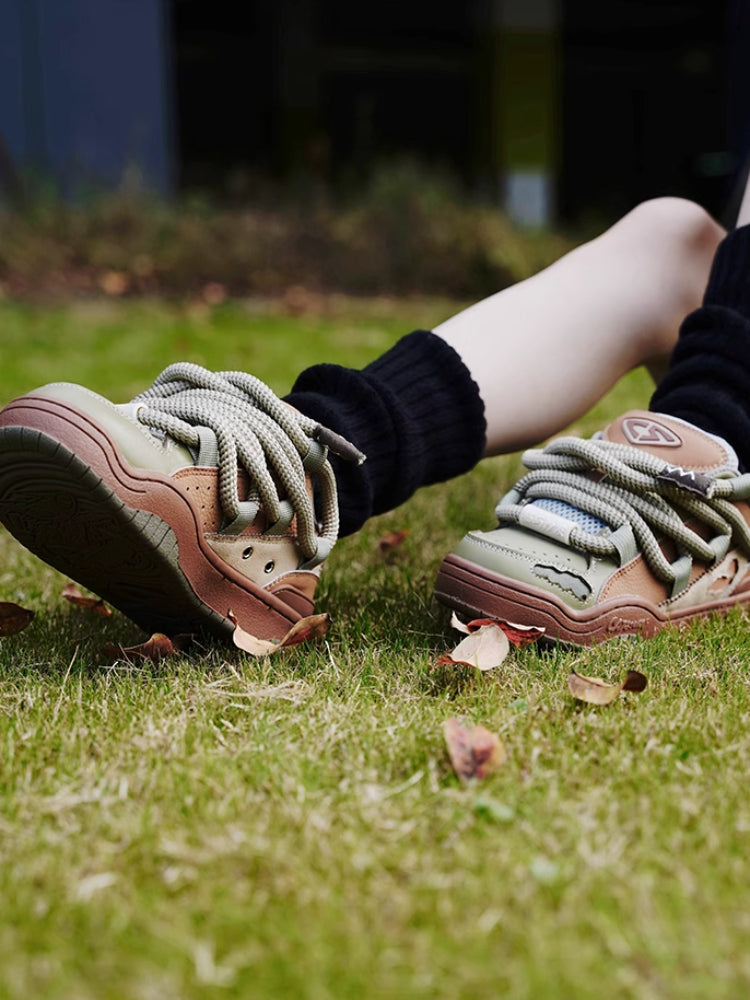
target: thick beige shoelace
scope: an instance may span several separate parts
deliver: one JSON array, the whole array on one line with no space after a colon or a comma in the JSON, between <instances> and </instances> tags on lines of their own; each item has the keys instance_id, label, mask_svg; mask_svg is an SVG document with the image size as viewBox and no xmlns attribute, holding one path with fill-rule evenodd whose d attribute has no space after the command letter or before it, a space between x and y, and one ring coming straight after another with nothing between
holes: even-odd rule
<instances>
[{"instance_id":1,"label":"thick beige shoelace","mask_svg":"<svg viewBox=\"0 0 750 1000\"><path fill-rule=\"evenodd\" d=\"M197 465L218 466L220 503L226 520L223 532L238 533L255 520L262 506L266 533L274 534L285 531L295 516L298 543L308 569L326 559L338 536L339 519L335 478L327 457L328 449L312 437L319 428L313 420L287 406L261 380L242 372L211 372L195 364L179 363L166 368L149 388L132 402L142 404L136 413L140 422L190 447L196 455ZM245 469L252 483L247 500L239 500L238 471ZM308 475L314 480L319 510L317 516L305 482Z\"/></svg>"},{"instance_id":2,"label":"thick beige shoelace","mask_svg":"<svg viewBox=\"0 0 750 1000\"><path fill-rule=\"evenodd\" d=\"M668 464L647 452L624 445L597 439L587 440L570 437L553 440L545 449L527 451L522 458L529 471L499 503L495 512L501 524L522 523L522 511L530 502L543 499L560 501L601 521L610 529L593 534L571 524L569 545L596 556L615 557L623 552L623 539L629 528L639 551L656 577L671 584L684 580L693 558L710 564L725 554L731 541L750 555L750 529L733 503L750 497L750 477L723 468L709 475L696 475ZM672 538L681 557L674 563L667 561L657 539ZM715 533L709 542L687 526L686 521L699 522ZM534 530L545 533L543 514Z\"/></svg>"}]
</instances>

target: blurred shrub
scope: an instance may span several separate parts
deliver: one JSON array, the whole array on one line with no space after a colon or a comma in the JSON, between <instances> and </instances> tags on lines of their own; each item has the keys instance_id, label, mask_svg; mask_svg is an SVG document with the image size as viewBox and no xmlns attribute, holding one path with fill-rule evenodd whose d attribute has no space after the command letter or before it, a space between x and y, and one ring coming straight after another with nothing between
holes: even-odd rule
<instances>
[{"instance_id":1,"label":"blurred shrub","mask_svg":"<svg viewBox=\"0 0 750 1000\"><path fill-rule=\"evenodd\" d=\"M124 194L92 197L80 205L42 198L23 209L0 209L0 283L12 295L91 293L193 295L206 285L220 285L233 295L277 294L292 286L366 294L432 293L471 298L485 296L542 268L571 246L559 235L518 231L499 210L471 201L454 180L405 162L377 169L355 197L336 196L329 190L283 199L268 193L234 208L196 200L171 202Z\"/></svg>"}]
</instances>

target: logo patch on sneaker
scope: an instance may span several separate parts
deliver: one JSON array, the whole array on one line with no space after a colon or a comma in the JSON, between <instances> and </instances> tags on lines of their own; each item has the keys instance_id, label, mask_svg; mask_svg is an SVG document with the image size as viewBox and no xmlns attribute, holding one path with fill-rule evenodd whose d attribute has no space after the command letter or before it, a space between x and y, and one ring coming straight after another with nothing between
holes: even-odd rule
<instances>
[{"instance_id":1,"label":"logo patch on sneaker","mask_svg":"<svg viewBox=\"0 0 750 1000\"><path fill-rule=\"evenodd\" d=\"M686 470L679 466L667 464L657 475L657 479L669 483L689 492L703 496L708 496L712 478L691 470Z\"/></svg>"},{"instance_id":2,"label":"logo patch on sneaker","mask_svg":"<svg viewBox=\"0 0 750 1000\"><path fill-rule=\"evenodd\" d=\"M629 417L624 419L621 426L625 437L632 445L649 445L674 448L681 446L683 442L679 436L668 427L653 420L646 418Z\"/></svg>"},{"instance_id":3,"label":"logo patch on sneaker","mask_svg":"<svg viewBox=\"0 0 750 1000\"><path fill-rule=\"evenodd\" d=\"M645 618L639 618L629 619L615 616L610 619L607 625L607 629L611 632L620 634L625 633L636 633L649 623L649 619Z\"/></svg>"}]
</instances>

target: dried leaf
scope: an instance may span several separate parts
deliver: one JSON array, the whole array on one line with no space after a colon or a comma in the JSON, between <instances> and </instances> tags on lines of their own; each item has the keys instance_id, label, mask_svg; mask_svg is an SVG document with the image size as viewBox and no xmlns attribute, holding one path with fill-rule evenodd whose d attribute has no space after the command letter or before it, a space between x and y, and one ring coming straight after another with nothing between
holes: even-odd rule
<instances>
[{"instance_id":1,"label":"dried leaf","mask_svg":"<svg viewBox=\"0 0 750 1000\"><path fill-rule=\"evenodd\" d=\"M576 671L572 671L568 678L568 688L575 699L597 705L607 705L613 702L619 695L622 688L622 683L611 684L600 679L578 674Z\"/></svg>"},{"instance_id":2,"label":"dried leaf","mask_svg":"<svg viewBox=\"0 0 750 1000\"><path fill-rule=\"evenodd\" d=\"M451 662L464 664L485 671L495 668L503 662L509 651L509 641L503 630L495 623L482 626L465 637L454 649L438 659L437 664L440 665Z\"/></svg>"},{"instance_id":3,"label":"dried leaf","mask_svg":"<svg viewBox=\"0 0 750 1000\"><path fill-rule=\"evenodd\" d=\"M498 623L505 633L512 645L516 647L522 647L537 641L544 634L545 630L543 627L528 626L522 624L506 622L500 622Z\"/></svg>"},{"instance_id":4,"label":"dried leaf","mask_svg":"<svg viewBox=\"0 0 750 1000\"><path fill-rule=\"evenodd\" d=\"M0 602L0 637L7 636L18 633L26 628L34 618L35 612L24 608L13 602Z\"/></svg>"},{"instance_id":5,"label":"dried leaf","mask_svg":"<svg viewBox=\"0 0 750 1000\"><path fill-rule=\"evenodd\" d=\"M465 782L474 778L482 779L503 764L507 758L506 750L498 736L480 725L469 729L463 726L457 718L450 718L444 724L444 735L452 766L458 777Z\"/></svg>"},{"instance_id":6,"label":"dried leaf","mask_svg":"<svg viewBox=\"0 0 750 1000\"><path fill-rule=\"evenodd\" d=\"M326 634L330 626L330 616L326 613L304 617L294 624L281 640L267 640L256 637L247 632L240 627L234 614L231 610L226 614L230 621L234 624L233 641L238 648L255 656L267 656L279 650Z\"/></svg>"},{"instance_id":7,"label":"dried leaf","mask_svg":"<svg viewBox=\"0 0 750 1000\"><path fill-rule=\"evenodd\" d=\"M638 671L629 670L622 684L622 691L641 692L647 687L647 677Z\"/></svg>"},{"instance_id":8,"label":"dried leaf","mask_svg":"<svg viewBox=\"0 0 750 1000\"><path fill-rule=\"evenodd\" d=\"M296 622L279 643L277 648L282 648L298 644L307 640L324 636L329 631L331 619L329 614L323 613L305 617Z\"/></svg>"},{"instance_id":9,"label":"dried leaf","mask_svg":"<svg viewBox=\"0 0 750 1000\"><path fill-rule=\"evenodd\" d=\"M222 283L214 281L206 283L202 290L202 298L205 303L212 306L219 305L225 301L227 297L227 289Z\"/></svg>"},{"instance_id":10,"label":"dried leaf","mask_svg":"<svg viewBox=\"0 0 750 1000\"><path fill-rule=\"evenodd\" d=\"M125 273L113 270L108 270L99 277L99 285L102 291L108 296L118 297L124 294L128 289L129 285L129 281L128 277Z\"/></svg>"},{"instance_id":11,"label":"dried leaf","mask_svg":"<svg viewBox=\"0 0 750 1000\"><path fill-rule=\"evenodd\" d=\"M503 764L507 758L507 753L503 744L498 736L480 725L473 728L471 732L473 744L473 753L476 769L476 777L482 779Z\"/></svg>"},{"instance_id":12,"label":"dried leaf","mask_svg":"<svg viewBox=\"0 0 750 1000\"><path fill-rule=\"evenodd\" d=\"M99 597L86 597L74 583L67 583L62 592L62 597L72 604L88 610L102 617L110 617L112 613L111 609Z\"/></svg>"},{"instance_id":13,"label":"dried leaf","mask_svg":"<svg viewBox=\"0 0 750 1000\"><path fill-rule=\"evenodd\" d=\"M378 540L378 549L381 555L385 556L390 554L395 550L399 548L409 536L410 532L407 530L397 530L387 532Z\"/></svg>"},{"instance_id":14,"label":"dried leaf","mask_svg":"<svg viewBox=\"0 0 750 1000\"><path fill-rule=\"evenodd\" d=\"M130 647L126 647L113 643L107 643L103 648L104 655L112 659L146 659L156 663L169 656L174 655L182 651L189 640L189 636L176 636L172 639L162 633L154 633L146 642Z\"/></svg>"},{"instance_id":15,"label":"dried leaf","mask_svg":"<svg viewBox=\"0 0 750 1000\"><path fill-rule=\"evenodd\" d=\"M451 617L450 623L451 627L458 631L468 635L471 631L467 625L460 620L455 612L452 612Z\"/></svg>"},{"instance_id":16,"label":"dried leaf","mask_svg":"<svg viewBox=\"0 0 750 1000\"><path fill-rule=\"evenodd\" d=\"M450 624L455 629L464 633L469 634L485 626L494 625L500 628L506 635L513 646L520 647L532 643L539 639L545 632L544 628L508 622L486 618L475 619L465 624L453 612Z\"/></svg>"},{"instance_id":17,"label":"dried leaf","mask_svg":"<svg viewBox=\"0 0 750 1000\"><path fill-rule=\"evenodd\" d=\"M647 678L638 671L629 671L624 681L612 684L599 679L578 674L576 671L572 671L568 678L568 687L574 698L588 703L602 706L611 704L619 695L622 690L637 692L643 691L647 685Z\"/></svg>"},{"instance_id":18,"label":"dried leaf","mask_svg":"<svg viewBox=\"0 0 750 1000\"><path fill-rule=\"evenodd\" d=\"M255 656L259 656L268 655L276 650L279 644L277 640L270 640L260 639L247 632L240 627L234 614L231 609L227 612L227 616L234 625L233 642L238 648Z\"/></svg>"},{"instance_id":19,"label":"dried leaf","mask_svg":"<svg viewBox=\"0 0 750 1000\"><path fill-rule=\"evenodd\" d=\"M294 314L301 314L311 312L319 314L325 300L323 296L300 285L294 285L287 288L283 297L284 304L288 311Z\"/></svg>"}]
</instances>

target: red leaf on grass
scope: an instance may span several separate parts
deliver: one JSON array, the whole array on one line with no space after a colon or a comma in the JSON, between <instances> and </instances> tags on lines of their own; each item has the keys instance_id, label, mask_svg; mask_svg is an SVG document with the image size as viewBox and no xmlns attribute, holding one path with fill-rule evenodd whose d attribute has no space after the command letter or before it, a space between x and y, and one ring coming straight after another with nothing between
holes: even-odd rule
<instances>
[{"instance_id":1,"label":"red leaf on grass","mask_svg":"<svg viewBox=\"0 0 750 1000\"><path fill-rule=\"evenodd\" d=\"M233 642L239 648L255 656L267 656L279 650L326 634L330 626L330 616L326 613L309 616L302 618L294 624L284 637L279 640L267 640L256 637L242 629L233 613L230 609L226 615L234 625Z\"/></svg>"},{"instance_id":2,"label":"red leaf on grass","mask_svg":"<svg viewBox=\"0 0 750 1000\"><path fill-rule=\"evenodd\" d=\"M0 602L0 637L7 636L18 633L26 628L34 618L35 612L24 608L13 602Z\"/></svg>"},{"instance_id":3,"label":"red leaf on grass","mask_svg":"<svg viewBox=\"0 0 750 1000\"><path fill-rule=\"evenodd\" d=\"M444 724L444 736L452 766L459 779L466 782L474 778L483 779L507 760L507 753L503 744L498 736L480 725L467 730L457 718L450 718Z\"/></svg>"},{"instance_id":4,"label":"red leaf on grass","mask_svg":"<svg viewBox=\"0 0 750 1000\"><path fill-rule=\"evenodd\" d=\"M544 633L545 629L541 627L529 626L521 624L486 618L475 619L465 624L453 613L451 617L451 627L468 635L484 627L492 625L499 627L505 634L512 645L519 647L527 645L538 640Z\"/></svg>"},{"instance_id":5,"label":"red leaf on grass","mask_svg":"<svg viewBox=\"0 0 750 1000\"><path fill-rule=\"evenodd\" d=\"M544 633L545 629L541 627L527 626L518 623L502 622L498 623L505 633L511 644L517 647L522 647L536 642Z\"/></svg>"},{"instance_id":6,"label":"red leaf on grass","mask_svg":"<svg viewBox=\"0 0 750 1000\"><path fill-rule=\"evenodd\" d=\"M74 583L67 583L63 589L62 593L62 597L72 604L88 610L102 617L108 617L112 615L111 609L98 597L86 597Z\"/></svg>"},{"instance_id":7,"label":"red leaf on grass","mask_svg":"<svg viewBox=\"0 0 750 1000\"><path fill-rule=\"evenodd\" d=\"M146 659L156 663L169 656L175 655L183 650L189 642L190 637L179 635L171 639L163 633L154 633L146 642L130 647L126 647L113 643L107 643L103 648L104 656L115 659Z\"/></svg>"},{"instance_id":8,"label":"red leaf on grass","mask_svg":"<svg viewBox=\"0 0 750 1000\"><path fill-rule=\"evenodd\" d=\"M381 555L387 555L400 547L409 536L410 532L407 530L393 530L385 533L378 541L378 549Z\"/></svg>"}]
</instances>

